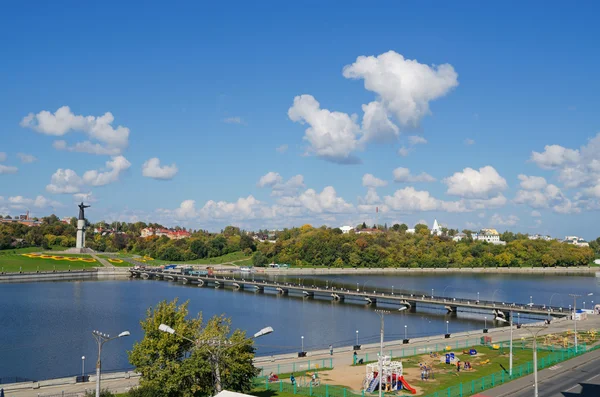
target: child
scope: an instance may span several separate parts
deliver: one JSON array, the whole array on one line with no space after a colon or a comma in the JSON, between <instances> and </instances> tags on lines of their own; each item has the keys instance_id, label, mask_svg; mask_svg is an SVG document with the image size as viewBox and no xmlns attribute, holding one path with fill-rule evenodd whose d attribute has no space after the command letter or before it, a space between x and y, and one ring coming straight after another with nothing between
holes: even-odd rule
<instances>
[{"instance_id":1,"label":"child","mask_svg":"<svg viewBox=\"0 0 600 397\"><path fill-rule=\"evenodd\" d=\"M291 374L290 379L292 385L295 385L296 381L294 375L295 374Z\"/></svg>"}]
</instances>

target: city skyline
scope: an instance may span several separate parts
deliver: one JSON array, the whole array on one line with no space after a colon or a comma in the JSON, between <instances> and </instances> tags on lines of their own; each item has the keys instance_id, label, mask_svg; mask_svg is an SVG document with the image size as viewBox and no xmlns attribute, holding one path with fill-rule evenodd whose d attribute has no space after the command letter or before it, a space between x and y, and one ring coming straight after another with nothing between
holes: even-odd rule
<instances>
[{"instance_id":1,"label":"city skyline","mask_svg":"<svg viewBox=\"0 0 600 397\"><path fill-rule=\"evenodd\" d=\"M306 223L335 227L361 224L432 223L434 218L451 228L512 230L531 234L580 235L588 239L597 238L596 218L600 207L600 128L596 53L590 51L600 30L593 21L599 7L591 1L574 6L544 6L544 18L537 19L535 31L529 23L543 3L509 3L484 7L470 1L446 8L384 2L366 9L351 1L344 9L312 2L290 7L275 3L237 4L238 12L228 16L226 5L177 5L167 9L151 6L141 11L136 6L110 3L62 10L42 3L34 11L21 4L11 4L0 18L0 31L12 39L3 48L6 58L0 78L4 93L0 98L0 185L0 215L15 215L28 210L35 216L73 216L76 202L92 203L90 221L152 222L213 231L230 224L253 230L299 226Z\"/></svg>"}]
</instances>

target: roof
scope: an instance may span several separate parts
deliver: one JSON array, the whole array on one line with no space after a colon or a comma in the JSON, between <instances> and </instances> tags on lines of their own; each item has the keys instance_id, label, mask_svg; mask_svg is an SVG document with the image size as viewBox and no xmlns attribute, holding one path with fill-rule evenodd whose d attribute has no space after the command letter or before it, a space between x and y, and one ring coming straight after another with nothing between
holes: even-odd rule
<instances>
[{"instance_id":1,"label":"roof","mask_svg":"<svg viewBox=\"0 0 600 397\"><path fill-rule=\"evenodd\" d=\"M223 390L214 397L255 397L250 395L241 393L224 390Z\"/></svg>"}]
</instances>

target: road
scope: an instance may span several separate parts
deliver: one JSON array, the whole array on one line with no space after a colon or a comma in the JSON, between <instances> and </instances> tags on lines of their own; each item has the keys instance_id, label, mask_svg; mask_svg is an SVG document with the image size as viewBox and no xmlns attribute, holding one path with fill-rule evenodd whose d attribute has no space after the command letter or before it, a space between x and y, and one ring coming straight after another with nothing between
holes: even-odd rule
<instances>
[{"instance_id":1,"label":"road","mask_svg":"<svg viewBox=\"0 0 600 397\"><path fill-rule=\"evenodd\" d=\"M595 351L575 358L538 372L538 389L539 397L600 397L600 350ZM530 375L482 393L482 395L493 397L529 397L533 396L533 375Z\"/></svg>"}]
</instances>

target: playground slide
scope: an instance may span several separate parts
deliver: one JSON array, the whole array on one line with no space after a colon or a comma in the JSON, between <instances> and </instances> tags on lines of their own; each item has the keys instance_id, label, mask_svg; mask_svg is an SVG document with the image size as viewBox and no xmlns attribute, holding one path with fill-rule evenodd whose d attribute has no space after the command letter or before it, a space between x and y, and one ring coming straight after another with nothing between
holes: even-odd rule
<instances>
[{"instance_id":1,"label":"playground slide","mask_svg":"<svg viewBox=\"0 0 600 397\"><path fill-rule=\"evenodd\" d=\"M406 381L403 376L400 376L399 379L401 382L404 388L408 390L413 394L416 394L416 390L409 385Z\"/></svg>"},{"instance_id":2,"label":"playground slide","mask_svg":"<svg viewBox=\"0 0 600 397\"><path fill-rule=\"evenodd\" d=\"M380 380L380 379L378 375L377 377L373 378L370 383L367 389L367 392L371 393L376 389L379 384Z\"/></svg>"}]
</instances>

